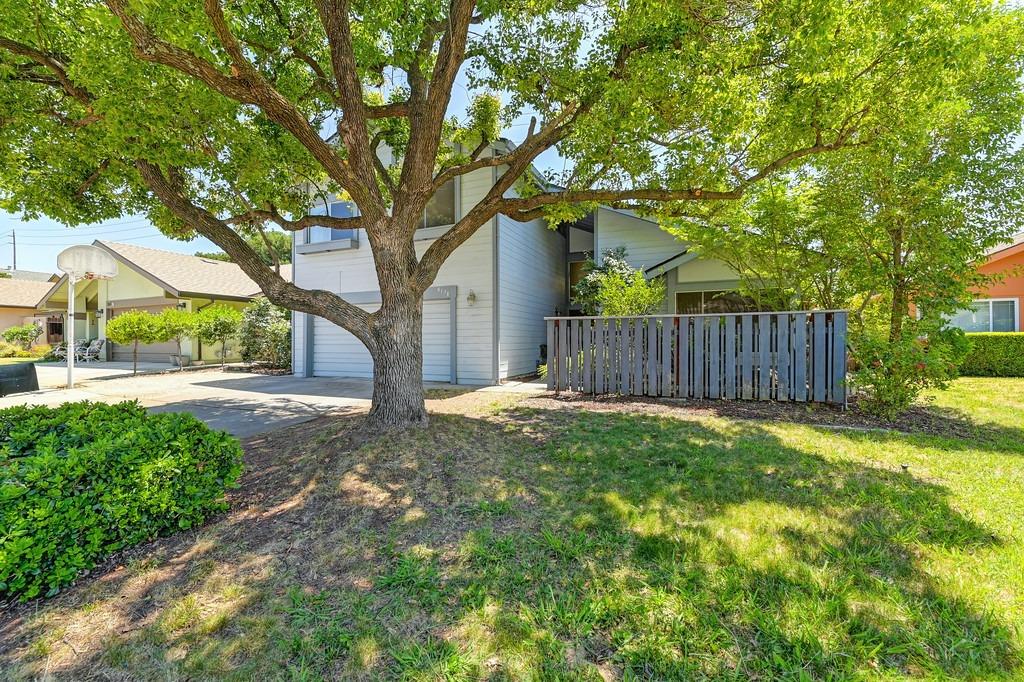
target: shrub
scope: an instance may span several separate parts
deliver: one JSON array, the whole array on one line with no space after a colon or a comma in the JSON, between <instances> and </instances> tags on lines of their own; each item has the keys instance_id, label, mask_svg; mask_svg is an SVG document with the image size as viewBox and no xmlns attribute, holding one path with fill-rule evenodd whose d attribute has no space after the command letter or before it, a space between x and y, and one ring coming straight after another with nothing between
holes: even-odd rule
<instances>
[{"instance_id":1,"label":"shrub","mask_svg":"<svg viewBox=\"0 0 1024 682\"><path fill-rule=\"evenodd\" d=\"M854 365L849 375L850 383L861 392L858 406L868 412L891 420L909 408L925 388L945 388L950 380L957 378L957 367L967 351L969 345L962 331L957 329L936 330L920 337L915 326L908 324L901 339L893 344L882 331L864 331L851 336L851 344Z\"/></svg>"},{"instance_id":2,"label":"shrub","mask_svg":"<svg viewBox=\"0 0 1024 682\"><path fill-rule=\"evenodd\" d=\"M190 414L149 414L137 403L127 402L115 405L82 402L65 404L57 408L19 406L0 410L0 598L26 599L43 594L50 596L112 553L150 539L201 524L211 513L226 509L225 490L235 487L241 471L241 448L233 436L212 430Z\"/></svg>"},{"instance_id":3,"label":"shrub","mask_svg":"<svg viewBox=\"0 0 1024 682\"><path fill-rule=\"evenodd\" d=\"M121 345L133 345L133 375L137 373L138 353L139 344L150 344L159 340L161 331L155 315L145 311L131 310L121 314L106 323L106 336L111 342Z\"/></svg>"},{"instance_id":4,"label":"shrub","mask_svg":"<svg viewBox=\"0 0 1024 682\"><path fill-rule=\"evenodd\" d=\"M966 335L971 343L971 349L960 366L960 373L969 376L987 376L1024 377L1024 332L989 332L987 333L971 333Z\"/></svg>"},{"instance_id":5,"label":"shrub","mask_svg":"<svg viewBox=\"0 0 1024 682\"><path fill-rule=\"evenodd\" d=\"M6 341L0 341L0 358L16 358L19 352L23 352L20 346Z\"/></svg>"},{"instance_id":6,"label":"shrub","mask_svg":"<svg viewBox=\"0 0 1024 682\"><path fill-rule=\"evenodd\" d=\"M208 342L217 342L221 344L221 364L225 364L227 353L226 349L228 341L235 338L239 335L242 319L242 313L234 308L221 304L216 304L204 309L198 313L197 322L197 333L202 340Z\"/></svg>"},{"instance_id":7,"label":"shrub","mask_svg":"<svg viewBox=\"0 0 1024 682\"><path fill-rule=\"evenodd\" d=\"M287 311L274 305L264 297L259 297L243 311L240 333L241 341L241 355L244 362L262 362L276 368L288 368L291 363L291 330L290 319Z\"/></svg>"},{"instance_id":8,"label":"shrub","mask_svg":"<svg viewBox=\"0 0 1024 682\"><path fill-rule=\"evenodd\" d=\"M665 298L666 288L663 278L647 280L641 270L635 270L625 261L626 253L624 247L604 252L604 262L599 266L592 258L584 264L584 276L573 288L573 300L580 305L585 315L624 316L652 314L660 308Z\"/></svg>"},{"instance_id":9,"label":"shrub","mask_svg":"<svg viewBox=\"0 0 1024 682\"><path fill-rule=\"evenodd\" d=\"M24 325L12 327L5 330L2 335L4 340L10 343L19 345L23 350L28 351L43 332L42 326L34 323L29 323Z\"/></svg>"}]
</instances>

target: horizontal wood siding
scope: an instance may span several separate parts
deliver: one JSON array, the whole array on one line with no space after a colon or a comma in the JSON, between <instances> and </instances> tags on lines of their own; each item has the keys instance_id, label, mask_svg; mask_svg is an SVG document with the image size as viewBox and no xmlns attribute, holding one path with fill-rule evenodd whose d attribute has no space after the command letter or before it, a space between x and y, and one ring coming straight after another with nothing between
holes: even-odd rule
<instances>
[{"instance_id":1,"label":"horizontal wood siding","mask_svg":"<svg viewBox=\"0 0 1024 682\"><path fill-rule=\"evenodd\" d=\"M451 286L457 289L457 354L458 382L472 384L493 384L493 314L494 306L493 221L489 221L456 250L441 268L432 286ZM359 234L357 249L295 255L294 282L302 288L328 290L339 294L372 292L379 289L369 241L364 234ZM332 323L316 317L314 326L313 343L315 360L313 375L372 377L372 365L368 354L356 340L356 347L347 341L354 339L349 333ZM460 202L463 209L471 208L490 189L492 178L491 169L483 169L462 177ZM293 361L297 373L302 370L306 352L304 315L296 315ZM423 239L416 242L417 255L421 256L433 240ZM425 352L429 352L429 345L439 343L439 336L430 331L425 341ZM436 238L442 232L432 228L433 232L423 232ZM470 290L476 295L472 304L467 300Z\"/></svg>"},{"instance_id":2,"label":"horizontal wood siding","mask_svg":"<svg viewBox=\"0 0 1024 682\"><path fill-rule=\"evenodd\" d=\"M729 399L825 402L842 404L846 401L847 311L799 311L793 312L714 315L675 315L619 318L561 317L547 318L549 389L697 399Z\"/></svg>"},{"instance_id":3,"label":"horizontal wood siding","mask_svg":"<svg viewBox=\"0 0 1024 682\"><path fill-rule=\"evenodd\" d=\"M536 373L541 344L545 343L545 328L544 317L557 314L559 307L563 305L565 284L565 239L559 232L548 229L545 221L540 219L522 223L502 215L498 219L499 293L499 379Z\"/></svg>"}]
</instances>

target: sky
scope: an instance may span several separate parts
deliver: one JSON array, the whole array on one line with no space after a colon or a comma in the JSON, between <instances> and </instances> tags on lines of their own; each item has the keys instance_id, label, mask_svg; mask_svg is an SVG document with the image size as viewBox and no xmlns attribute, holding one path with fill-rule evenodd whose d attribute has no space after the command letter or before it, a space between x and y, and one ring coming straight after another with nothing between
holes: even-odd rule
<instances>
[{"instance_id":1,"label":"sky","mask_svg":"<svg viewBox=\"0 0 1024 682\"><path fill-rule=\"evenodd\" d=\"M190 254L199 251L218 251L217 247L205 238L186 242L170 239L151 226L145 216L131 215L97 224L85 225L69 228L49 219L23 221L20 216L0 211L0 268L13 267L14 261L11 234L15 233L17 245L17 268L25 270L56 272L56 256L62 249L78 244L88 244L97 239L120 242ZM456 82L449 110L450 115L464 115L470 96L464 72ZM530 116L523 116L507 124L502 135L518 143L527 132ZM564 162L554 149L550 149L539 158L536 165L543 170L549 169L560 171L564 169Z\"/></svg>"}]
</instances>

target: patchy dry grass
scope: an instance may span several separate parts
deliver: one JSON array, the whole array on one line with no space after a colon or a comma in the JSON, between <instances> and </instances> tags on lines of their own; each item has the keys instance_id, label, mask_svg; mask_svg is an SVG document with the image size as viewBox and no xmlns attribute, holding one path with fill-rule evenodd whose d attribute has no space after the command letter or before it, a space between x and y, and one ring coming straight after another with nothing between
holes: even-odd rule
<instances>
[{"instance_id":1,"label":"patchy dry grass","mask_svg":"<svg viewBox=\"0 0 1024 682\"><path fill-rule=\"evenodd\" d=\"M27 605L0 617L0 677L15 679L262 679L541 680L902 678L1018 678L1023 671L1024 545L1020 521L1024 500L1024 380L965 380L935 401L946 418L972 419L973 437L833 430L798 424L743 421L678 407L457 393L435 395L430 429L366 442L357 435L357 418L328 418L248 442L248 470L229 514L204 528L137 549L50 601Z\"/></svg>"}]
</instances>

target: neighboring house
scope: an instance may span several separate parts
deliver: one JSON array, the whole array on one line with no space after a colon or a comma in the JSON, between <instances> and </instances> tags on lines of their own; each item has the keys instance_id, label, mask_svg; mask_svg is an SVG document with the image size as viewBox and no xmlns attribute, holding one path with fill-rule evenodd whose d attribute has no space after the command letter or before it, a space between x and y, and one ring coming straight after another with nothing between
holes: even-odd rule
<instances>
[{"instance_id":1,"label":"neighboring house","mask_svg":"<svg viewBox=\"0 0 1024 682\"><path fill-rule=\"evenodd\" d=\"M32 323L41 326L44 332L37 342L42 343L56 343L63 339L63 318L59 316L54 317L37 311L37 304L53 285L45 280L17 279L11 278L0 278L0 333L11 327Z\"/></svg>"},{"instance_id":2,"label":"neighboring house","mask_svg":"<svg viewBox=\"0 0 1024 682\"><path fill-rule=\"evenodd\" d=\"M19 280L24 280L44 282L55 282L59 279L59 275L53 273L23 270L19 270L10 268L4 268L0 270L0 278L9 278Z\"/></svg>"},{"instance_id":3,"label":"neighboring house","mask_svg":"<svg viewBox=\"0 0 1024 682\"><path fill-rule=\"evenodd\" d=\"M669 286L664 311L674 313L679 305L689 312L694 300L710 299L714 293L735 288L739 277L719 262L697 260L683 244L651 222L625 211L602 207L578 222L552 231L542 219L521 223L500 214L486 223L448 258L424 298L424 380L469 384L488 384L535 373L546 336L545 317L570 313L570 287L579 277L586 256L625 245L630 263L654 276L665 275ZM330 290L371 312L380 306L380 294L370 247L362 230L311 228L294 234L294 281L300 287ZM293 369L300 376L372 377L373 367L369 353L354 336L330 322L308 314L293 313ZM480 169L456 179L430 199L417 238L418 256L485 195L495 179L498 169ZM352 215L354 209L349 202L334 201L327 210L336 217Z\"/></svg>"},{"instance_id":4,"label":"neighboring house","mask_svg":"<svg viewBox=\"0 0 1024 682\"><path fill-rule=\"evenodd\" d=\"M992 249L987 258L978 268L979 272L986 275L1001 275L1000 279L977 293L977 297L972 305L951 318L950 324L969 332L1014 332L1024 330L1024 311L1021 306L1024 299L1024 233L1016 235L1011 242Z\"/></svg>"},{"instance_id":5,"label":"neighboring house","mask_svg":"<svg viewBox=\"0 0 1024 682\"><path fill-rule=\"evenodd\" d=\"M260 294L259 288L236 264L200 257L126 244L96 241L92 244L110 253L119 264L118 274L114 279L79 282L76 287L75 339L105 338L105 322L128 310L144 310L155 314L169 307L198 311L214 303L223 303L240 309ZM56 313L66 311L68 294L67 278L63 276L37 299L39 309ZM194 361L219 362L219 344L204 344L195 338L184 342L182 352ZM139 359L154 362L168 362L170 355L176 352L176 344L171 342L140 346ZM132 358L132 347L108 344L107 359L126 362ZM228 345L228 360L237 358L237 346ZM290 268L282 267L282 275L290 278Z\"/></svg>"}]
</instances>

